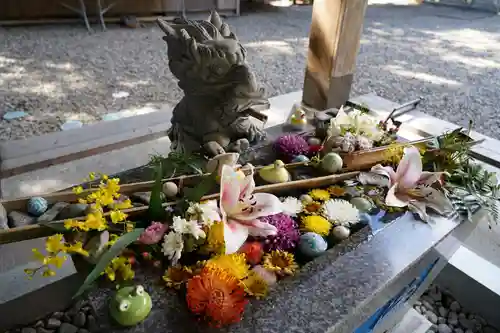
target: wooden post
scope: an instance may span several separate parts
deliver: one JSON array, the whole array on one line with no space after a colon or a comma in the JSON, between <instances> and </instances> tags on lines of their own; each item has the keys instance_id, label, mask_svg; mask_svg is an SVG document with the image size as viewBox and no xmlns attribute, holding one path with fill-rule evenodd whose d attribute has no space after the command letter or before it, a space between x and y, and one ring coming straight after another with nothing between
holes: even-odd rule
<instances>
[{"instance_id":1,"label":"wooden post","mask_svg":"<svg viewBox=\"0 0 500 333\"><path fill-rule=\"evenodd\" d=\"M308 57L303 92L303 104L321 110L334 107L338 108L344 104L349 98L362 31L363 23L368 0L315 0L313 6L312 22L310 33Z\"/></svg>"}]
</instances>

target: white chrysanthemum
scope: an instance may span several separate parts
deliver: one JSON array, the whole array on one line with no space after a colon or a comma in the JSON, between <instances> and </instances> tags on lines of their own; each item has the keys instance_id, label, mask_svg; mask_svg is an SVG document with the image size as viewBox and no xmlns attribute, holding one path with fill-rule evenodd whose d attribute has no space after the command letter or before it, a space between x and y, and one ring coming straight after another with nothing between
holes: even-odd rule
<instances>
[{"instance_id":1,"label":"white chrysanthemum","mask_svg":"<svg viewBox=\"0 0 500 333\"><path fill-rule=\"evenodd\" d=\"M221 220L216 200L210 200L203 203L190 203L190 205L186 212L190 220L196 220L203 226L211 227L214 222Z\"/></svg>"},{"instance_id":2,"label":"white chrysanthemum","mask_svg":"<svg viewBox=\"0 0 500 333\"><path fill-rule=\"evenodd\" d=\"M196 220L191 220L187 221L187 220L178 216L174 216L173 219L173 228L176 233L183 234L188 234L192 235L195 239L204 238L206 237L206 234Z\"/></svg>"},{"instance_id":3,"label":"white chrysanthemum","mask_svg":"<svg viewBox=\"0 0 500 333\"><path fill-rule=\"evenodd\" d=\"M172 231L164 236L164 242L162 246L162 253L166 256L172 261L172 265L175 265L181 257L184 245L183 240L182 234Z\"/></svg>"},{"instance_id":4,"label":"white chrysanthemum","mask_svg":"<svg viewBox=\"0 0 500 333\"><path fill-rule=\"evenodd\" d=\"M296 217L298 213L302 212L303 206L302 202L298 199L294 197L287 197L283 200L282 205L282 212L287 215L294 217Z\"/></svg>"},{"instance_id":5,"label":"white chrysanthemum","mask_svg":"<svg viewBox=\"0 0 500 333\"><path fill-rule=\"evenodd\" d=\"M321 214L332 223L340 225L348 226L359 222L359 210L353 205L346 200L338 199L330 199L324 203L321 209Z\"/></svg>"}]
</instances>

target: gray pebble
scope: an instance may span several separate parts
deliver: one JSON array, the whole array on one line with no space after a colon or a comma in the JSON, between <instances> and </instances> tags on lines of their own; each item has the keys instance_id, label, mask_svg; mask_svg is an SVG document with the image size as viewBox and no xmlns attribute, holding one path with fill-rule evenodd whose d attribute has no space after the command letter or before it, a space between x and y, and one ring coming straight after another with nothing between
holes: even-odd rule
<instances>
[{"instance_id":1,"label":"gray pebble","mask_svg":"<svg viewBox=\"0 0 500 333\"><path fill-rule=\"evenodd\" d=\"M420 306L421 304L421 302L420 301L416 301L414 304L414 306Z\"/></svg>"},{"instance_id":2,"label":"gray pebble","mask_svg":"<svg viewBox=\"0 0 500 333\"><path fill-rule=\"evenodd\" d=\"M454 331L454 333L463 333L465 332L461 329L463 328L455 328Z\"/></svg>"},{"instance_id":3,"label":"gray pebble","mask_svg":"<svg viewBox=\"0 0 500 333\"><path fill-rule=\"evenodd\" d=\"M32 327L39 328L37 327L42 327L44 326L44 322L42 320L38 320L40 321L37 321L35 325Z\"/></svg>"},{"instance_id":4,"label":"gray pebble","mask_svg":"<svg viewBox=\"0 0 500 333\"><path fill-rule=\"evenodd\" d=\"M444 324L440 324L439 326L438 324L438 332L441 333L451 333L453 332L452 327L451 329L448 325Z\"/></svg>"},{"instance_id":5,"label":"gray pebble","mask_svg":"<svg viewBox=\"0 0 500 333\"><path fill-rule=\"evenodd\" d=\"M22 333L35 333L37 332L35 328L30 327L26 327L22 329L21 332Z\"/></svg>"},{"instance_id":6,"label":"gray pebble","mask_svg":"<svg viewBox=\"0 0 500 333\"><path fill-rule=\"evenodd\" d=\"M312 137L307 140L307 141L309 145L319 145L323 142L318 138L314 137Z\"/></svg>"},{"instance_id":7,"label":"gray pebble","mask_svg":"<svg viewBox=\"0 0 500 333\"><path fill-rule=\"evenodd\" d=\"M442 294L436 286L435 286L429 290L428 296L433 299L434 302L440 302L442 298Z\"/></svg>"},{"instance_id":8,"label":"gray pebble","mask_svg":"<svg viewBox=\"0 0 500 333\"><path fill-rule=\"evenodd\" d=\"M439 317L437 322L439 323L437 324L446 324L446 318L443 317Z\"/></svg>"},{"instance_id":9,"label":"gray pebble","mask_svg":"<svg viewBox=\"0 0 500 333\"><path fill-rule=\"evenodd\" d=\"M53 318L57 319L61 319L63 317L64 313L62 312L55 312L50 316Z\"/></svg>"},{"instance_id":10,"label":"gray pebble","mask_svg":"<svg viewBox=\"0 0 500 333\"><path fill-rule=\"evenodd\" d=\"M64 208L66 208L69 204L65 202L57 202L50 208L47 211L37 218L37 223L41 224L50 222L56 219L56 218Z\"/></svg>"},{"instance_id":11,"label":"gray pebble","mask_svg":"<svg viewBox=\"0 0 500 333\"><path fill-rule=\"evenodd\" d=\"M426 295L425 295L421 297L420 301L423 303L425 301L429 303L429 304L433 304L434 302L434 301L430 296Z\"/></svg>"},{"instance_id":12,"label":"gray pebble","mask_svg":"<svg viewBox=\"0 0 500 333\"><path fill-rule=\"evenodd\" d=\"M487 323L485 319L478 315L474 315L474 319L477 321L483 326L487 325Z\"/></svg>"},{"instance_id":13,"label":"gray pebble","mask_svg":"<svg viewBox=\"0 0 500 333\"><path fill-rule=\"evenodd\" d=\"M25 226L30 225L35 223L35 218L25 213L24 213L17 211L10 211L12 212L8 213L9 225L12 228Z\"/></svg>"},{"instance_id":14,"label":"gray pebble","mask_svg":"<svg viewBox=\"0 0 500 333\"><path fill-rule=\"evenodd\" d=\"M8 216L6 211L3 205L1 203L0 205L0 230L9 229L8 220Z\"/></svg>"},{"instance_id":15,"label":"gray pebble","mask_svg":"<svg viewBox=\"0 0 500 333\"><path fill-rule=\"evenodd\" d=\"M57 217L57 218L62 220L85 216L88 208L87 204L74 203L68 205L61 210Z\"/></svg>"},{"instance_id":16,"label":"gray pebble","mask_svg":"<svg viewBox=\"0 0 500 333\"><path fill-rule=\"evenodd\" d=\"M94 316L90 315L87 319L87 329L91 332L93 332L97 330L98 328L96 320Z\"/></svg>"},{"instance_id":17,"label":"gray pebble","mask_svg":"<svg viewBox=\"0 0 500 333\"><path fill-rule=\"evenodd\" d=\"M51 318L47 320L47 323L46 328L51 329L55 329L61 326L61 321L59 319Z\"/></svg>"},{"instance_id":18,"label":"gray pebble","mask_svg":"<svg viewBox=\"0 0 500 333\"><path fill-rule=\"evenodd\" d=\"M85 313L81 312L78 312L73 319L73 324L78 327L85 327L86 320L86 316Z\"/></svg>"},{"instance_id":19,"label":"gray pebble","mask_svg":"<svg viewBox=\"0 0 500 333\"><path fill-rule=\"evenodd\" d=\"M465 319L467 317L465 313L458 313L458 319L462 318Z\"/></svg>"},{"instance_id":20,"label":"gray pebble","mask_svg":"<svg viewBox=\"0 0 500 333\"><path fill-rule=\"evenodd\" d=\"M59 328L57 332L58 333L76 333L78 330L79 329L75 326L71 324L67 323L63 323Z\"/></svg>"},{"instance_id":21,"label":"gray pebble","mask_svg":"<svg viewBox=\"0 0 500 333\"><path fill-rule=\"evenodd\" d=\"M438 311L440 316L445 317L449 316L448 315L448 310L445 308L441 306L442 307L439 307Z\"/></svg>"},{"instance_id":22,"label":"gray pebble","mask_svg":"<svg viewBox=\"0 0 500 333\"><path fill-rule=\"evenodd\" d=\"M424 311L422 311L422 307L420 306L415 306L414 308L418 313L423 315L424 313Z\"/></svg>"},{"instance_id":23,"label":"gray pebble","mask_svg":"<svg viewBox=\"0 0 500 333\"><path fill-rule=\"evenodd\" d=\"M424 300L423 299L422 304L424 307L425 308L430 311L434 312L435 310L431 303Z\"/></svg>"},{"instance_id":24,"label":"gray pebble","mask_svg":"<svg viewBox=\"0 0 500 333\"><path fill-rule=\"evenodd\" d=\"M456 313L454 312L450 312L448 318L448 324L455 326L458 325L458 318Z\"/></svg>"},{"instance_id":25,"label":"gray pebble","mask_svg":"<svg viewBox=\"0 0 500 333\"><path fill-rule=\"evenodd\" d=\"M431 311L427 311L425 314L425 316L431 323L436 324L437 324L438 320L438 317Z\"/></svg>"},{"instance_id":26,"label":"gray pebble","mask_svg":"<svg viewBox=\"0 0 500 333\"><path fill-rule=\"evenodd\" d=\"M53 333L56 331L52 330L49 330L42 327L40 327L37 329L37 333Z\"/></svg>"},{"instance_id":27,"label":"gray pebble","mask_svg":"<svg viewBox=\"0 0 500 333\"><path fill-rule=\"evenodd\" d=\"M453 301L450 305L449 307L450 311L459 312L461 308L460 304L456 301Z\"/></svg>"},{"instance_id":28,"label":"gray pebble","mask_svg":"<svg viewBox=\"0 0 500 333\"><path fill-rule=\"evenodd\" d=\"M81 328L81 329L78 330L78 333L88 333L90 332L86 329Z\"/></svg>"},{"instance_id":29,"label":"gray pebble","mask_svg":"<svg viewBox=\"0 0 500 333\"><path fill-rule=\"evenodd\" d=\"M464 332L467 333L474 333L474 331L470 329L468 329Z\"/></svg>"},{"instance_id":30,"label":"gray pebble","mask_svg":"<svg viewBox=\"0 0 500 333\"><path fill-rule=\"evenodd\" d=\"M465 329L472 329L474 326L471 321L466 318L463 317L459 317L459 324Z\"/></svg>"}]
</instances>

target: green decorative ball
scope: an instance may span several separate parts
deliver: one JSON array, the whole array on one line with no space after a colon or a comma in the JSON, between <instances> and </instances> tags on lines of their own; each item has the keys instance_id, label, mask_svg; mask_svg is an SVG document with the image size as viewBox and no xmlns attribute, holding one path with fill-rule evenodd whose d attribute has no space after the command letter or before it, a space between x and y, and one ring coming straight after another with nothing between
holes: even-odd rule
<instances>
[{"instance_id":1,"label":"green decorative ball","mask_svg":"<svg viewBox=\"0 0 500 333\"><path fill-rule=\"evenodd\" d=\"M366 212L370 211L373 207L372 203L368 199L361 197L355 197L350 200L350 203L356 207L356 208L362 212Z\"/></svg>"},{"instance_id":2,"label":"green decorative ball","mask_svg":"<svg viewBox=\"0 0 500 333\"><path fill-rule=\"evenodd\" d=\"M321 169L327 172L332 174L337 172L340 171L343 165L343 161L339 154L335 153L327 153L323 158L320 165Z\"/></svg>"},{"instance_id":3,"label":"green decorative ball","mask_svg":"<svg viewBox=\"0 0 500 333\"><path fill-rule=\"evenodd\" d=\"M299 251L303 254L308 257L316 257L320 255L326 251L328 246L327 243L323 237L316 233L310 232L301 235L299 245Z\"/></svg>"},{"instance_id":4,"label":"green decorative ball","mask_svg":"<svg viewBox=\"0 0 500 333\"><path fill-rule=\"evenodd\" d=\"M152 306L152 302L150 296L140 284L136 286L129 286L119 289L111 300L109 305L110 315L117 323L123 326L133 326L143 321L150 313Z\"/></svg>"}]
</instances>

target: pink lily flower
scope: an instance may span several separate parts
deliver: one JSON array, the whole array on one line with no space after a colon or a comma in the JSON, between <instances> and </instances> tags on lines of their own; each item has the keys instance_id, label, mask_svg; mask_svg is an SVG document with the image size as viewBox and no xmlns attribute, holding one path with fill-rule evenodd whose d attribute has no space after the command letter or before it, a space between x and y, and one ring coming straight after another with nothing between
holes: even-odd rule
<instances>
[{"instance_id":1,"label":"pink lily flower","mask_svg":"<svg viewBox=\"0 0 500 333\"><path fill-rule=\"evenodd\" d=\"M262 222L258 218L282 212L282 205L280 201L276 196L266 193L253 193L255 186L255 182L253 176L253 168L251 174L246 176L227 165L223 165L221 175L220 198L220 211L222 219L224 223L224 234L226 254L235 253L244 243L249 235L259 237L265 237L276 235L277 231L276 227L268 223Z\"/></svg>"},{"instance_id":2,"label":"pink lily flower","mask_svg":"<svg viewBox=\"0 0 500 333\"><path fill-rule=\"evenodd\" d=\"M392 167L384 167L380 165L374 166L370 171L388 177L389 181L389 190L386 196L385 201L386 205L396 207L404 207L408 206L410 210L416 213L426 222L428 218L426 212L426 208L428 207L440 214L445 215L453 210L451 203L442 191L431 186L438 183L439 185L444 172L429 172L423 171L423 166L419 150L415 146L405 148L403 157L400 162L395 172Z\"/></svg>"}]
</instances>

